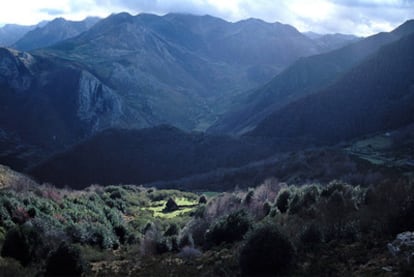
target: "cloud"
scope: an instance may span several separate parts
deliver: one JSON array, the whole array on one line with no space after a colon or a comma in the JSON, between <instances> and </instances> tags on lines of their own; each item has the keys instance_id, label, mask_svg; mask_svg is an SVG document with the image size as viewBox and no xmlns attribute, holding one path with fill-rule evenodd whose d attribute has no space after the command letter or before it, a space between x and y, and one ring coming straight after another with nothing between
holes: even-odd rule
<instances>
[{"instance_id":1,"label":"cloud","mask_svg":"<svg viewBox=\"0 0 414 277\"><path fill-rule=\"evenodd\" d=\"M65 13L64 10L58 9L53 9L46 8L38 10L42 13L45 13L52 16L59 16L64 14Z\"/></svg>"},{"instance_id":2,"label":"cloud","mask_svg":"<svg viewBox=\"0 0 414 277\"><path fill-rule=\"evenodd\" d=\"M160 15L171 12L191 13L201 15L208 14L232 21L236 21L251 17L260 18L269 22L280 22L292 25L302 31L313 31L321 33L354 33L360 35L368 35L382 31L389 31L414 16L414 0L281 0L151 0L44 0L31 1L21 0L13 0L0 10L0 18L6 23L33 24L46 19L51 19L57 15L74 20L80 20L89 15L105 17L111 13L125 11L135 14L143 12L159 14ZM26 9L21 9L22 5Z\"/></svg>"}]
</instances>

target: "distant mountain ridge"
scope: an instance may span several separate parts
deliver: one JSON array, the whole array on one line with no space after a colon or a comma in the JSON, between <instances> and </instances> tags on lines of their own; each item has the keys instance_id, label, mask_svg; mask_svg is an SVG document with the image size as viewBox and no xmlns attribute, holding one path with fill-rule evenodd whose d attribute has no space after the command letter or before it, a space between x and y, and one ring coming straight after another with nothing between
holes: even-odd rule
<instances>
[{"instance_id":1,"label":"distant mountain ridge","mask_svg":"<svg viewBox=\"0 0 414 277\"><path fill-rule=\"evenodd\" d=\"M0 123L5 132L15 134L25 144L43 148L48 153L64 149L107 128L142 128L166 124L173 125L185 130L204 130L216 120L217 114L229 109L238 97L247 89L255 87L274 76L282 68L302 56L311 55L320 51L314 42L290 26L253 19L232 23L214 17L177 14L161 16L142 14L135 16L125 13L111 15L91 26L86 21L74 22L58 19L30 32L16 44L22 47L35 48L48 44L54 44L46 48L35 49L27 53L4 48L0 52Z\"/></svg>"},{"instance_id":2,"label":"distant mountain ridge","mask_svg":"<svg viewBox=\"0 0 414 277\"><path fill-rule=\"evenodd\" d=\"M7 24L0 28L0 47L5 47L13 45L13 44L21 38L28 32L38 27L41 27L48 23L46 22L48 21L43 21L35 25L25 25L11 24Z\"/></svg>"},{"instance_id":3,"label":"distant mountain ridge","mask_svg":"<svg viewBox=\"0 0 414 277\"><path fill-rule=\"evenodd\" d=\"M27 51L31 50L45 47L50 46L57 42L74 37L86 31L100 20L100 18L94 17L89 17L84 20L80 21L69 21L62 18L57 18L47 23L43 26L39 26L31 30L13 44L12 47L22 51Z\"/></svg>"},{"instance_id":4,"label":"distant mountain ridge","mask_svg":"<svg viewBox=\"0 0 414 277\"><path fill-rule=\"evenodd\" d=\"M384 45L391 43L409 34L414 33L414 20L409 20L389 33L382 33L366 38L344 47L330 52L300 59L275 77L270 82L258 89L252 91L243 98L238 99L234 109L227 112L209 129L210 132L240 134L250 131L256 127L259 122L277 110L294 101L310 94L317 92L330 84L343 74L359 63L373 54Z\"/></svg>"},{"instance_id":5,"label":"distant mountain ridge","mask_svg":"<svg viewBox=\"0 0 414 277\"><path fill-rule=\"evenodd\" d=\"M305 138L311 143L319 144L330 143L335 143L371 133L380 132L399 128L414 122L414 65L414 33L403 37L399 40L383 47L375 54L353 68L332 84L319 92L298 100L275 112L262 121L249 135L264 137Z\"/></svg>"}]
</instances>

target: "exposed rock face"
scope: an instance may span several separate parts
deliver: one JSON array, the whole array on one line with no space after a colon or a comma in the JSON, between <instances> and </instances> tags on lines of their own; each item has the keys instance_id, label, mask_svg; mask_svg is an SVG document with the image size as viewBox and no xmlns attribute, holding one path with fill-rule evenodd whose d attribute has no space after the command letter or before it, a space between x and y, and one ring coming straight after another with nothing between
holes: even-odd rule
<instances>
[{"instance_id":1,"label":"exposed rock face","mask_svg":"<svg viewBox=\"0 0 414 277\"><path fill-rule=\"evenodd\" d=\"M18 148L19 145L31 145L40 147L46 153L58 150L62 150L84 138L104 129L115 126L123 126L124 118L124 112L122 100L117 92L101 82L97 77L87 70L76 65L53 58L36 55L5 48L0 48L0 125L4 132L19 138L19 142L14 145ZM10 139L1 139L0 144L0 153L0 157L5 157L3 151L10 150ZM18 150L19 156L23 154ZM2 162L8 162L2 158Z\"/></svg>"},{"instance_id":2,"label":"exposed rock face","mask_svg":"<svg viewBox=\"0 0 414 277\"><path fill-rule=\"evenodd\" d=\"M387 244L387 247L389 251L394 257L398 258L404 263L408 264L412 264L414 256L414 232L407 231L402 233L398 234L393 242Z\"/></svg>"},{"instance_id":3,"label":"exposed rock face","mask_svg":"<svg viewBox=\"0 0 414 277\"><path fill-rule=\"evenodd\" d=\"M0 83L7 84L11 88L15 90L21 91L25 90L29 88L32 82L33 77L31 76L30 71L31 66L34 62L34 58L30 54L18 52L12 49L0 48Z\"/></svg>"},{"instance_id":4,"label":"exposed rock face","mask_svg":"<svg viewBox=\"0 0 414 277\"><path fill-rule=\"evenodd\" d=\"M102 83L93 75L86 71L82 71L79 82L79 100L77 114L80 120L92 126L92 130L96 131L116 125L121 120L122 114L122 104L121 100L114 91Z\"/></svg>"}]
</instances>

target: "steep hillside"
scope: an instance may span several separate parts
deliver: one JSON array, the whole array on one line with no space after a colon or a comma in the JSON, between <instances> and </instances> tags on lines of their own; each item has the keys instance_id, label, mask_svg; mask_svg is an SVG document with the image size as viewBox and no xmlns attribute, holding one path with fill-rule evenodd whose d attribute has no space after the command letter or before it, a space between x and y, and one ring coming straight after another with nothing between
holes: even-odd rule
<instances>
[{"instance_id":1,"label":"steep hillside","mask_svg":"<svg viewBox=\"0 0 414 277\"><path fill-rule=\"evenodd\" d=\"M86 66L107 84L119 90L143 123L141 127L152 126L164 123L172 124L184 129L203 130L216 120L216 114L228 110L238 95L246 90L257 86L268 80L278 72L300 57L320 53L319 49L314 42L290 26L277 23L272 24L253 19L236 23L232 23L208 16L198 16L178 14L169 14L163 17L147 14L133 16L124 13L113 15L97 24L87 32L76 38L46 50L41 50L42 55L55 56L78 62Z\"/></svg>"},{"instance_id":2,"label":"steep hillside","mask_svg":"<svg viewBox=\"0 0 414 277\"><path fill-rule=\"evenodd\" d=\"M165 126L161 126L152 128L139 130L107 130L63 153L58 154L29 172L41 181L52 182L60 186L67 185L76 188L84 187L94 183L105 184L131 183L140 184L160 180L171 180L186 176L209 171L219 168L240 166L252 160L257 160L267 157L271 151L269 147L263 146L254 140L219 136L208 136L201 133L185 133L173 127Z\"/></svg>"},{"instance_id":3,"label":"steep hillside","mask_svg":"<svg viewBox=\"0 0 414 277\"><path fill-rule=\"evenodd\" d=\"M354 66L376 52L378 49L387 44L395 41L406 35L414 32L414 21L412 20L405 23L390 33L381 33L364 39L360 41L345 47L328 53L301 59L285 70L264 86L256 90L251 91L247 96L238 100L235 109L223 115L221 119L212 126L208 131L215 132L224 132L238 134L244 133L250 131L262 120L274 112L280 109L286 105L302 97L313 93L327 86L333 82Z\"/></svg>"},{"instance_id":4,"label":"steep hillside","mask_svg":"<svg viewBox=\"0 0 414 277\"><path fill-rule=\"evenodd\" d=\"M98 130L112 126L115 122L119 125L122 120L121 104L113 90L103 84L94 76L82 68L67 62L63 63L58 60L47 59L26 53L0 47L0 125L4 132L18 138L24 144L31 144L44 149L47 153L56 149L61 149Z\"/></svg>"},{"instance_id":5,"label":"steep hillside","mask_svg":"<svg viewBox=\"0 0 414 277\"><path fill-rule=\"evenodd\" d=\"M0 73L0 98L1 102L0 119L2 129L14 137L18 137L22 144L45 148L45 152L60 151L104 128L143 128L164 124L170 124L185 130L205 130L215 121L218 115L229 109L246 89L258 86L299 57L319 53L319 49L314 42L290 26L277 23L268 23L253 19L232 23L214 17L173 14L162 16L143 14L135 16L125 13L111 15L90 27L96 19L74 22L58 19L29 33L15 45L24 49L32 49L58 42L51 47L34 50L29 53L1 48Z\"/></svg>"},{"instance_id":6,"label":"steep hillside","mask_svg":"<svg viewBox=\"0 0 414 277\"><path fill-rule=\"evenodd\" d=\"M336 82L320 92L300 100L274 113L261 122L249 135L262 136L294 138L300 137L316 143L333 143L363 135L376 132L382 132L409 124L414 121L414 74L414 47L414 36L413 34L382 48L379 52L351 70Z\"/></svg>"},{"instance_id":7,"label":"steep hillside","mask_svg":"<svg viewBox=\"0 0 414 277\"><path fill-rule=\"evenodd\" d=\"M39 26L34 29L29 31L12 45L12 47L23 51L27 51L52 45L60 41L70 38L74 37L87 30L100 20L99 18L89 17L82 21L69 21L62 18L58 18L54 20L49 22L43 26Z\"/></svg>"}]
</instances>

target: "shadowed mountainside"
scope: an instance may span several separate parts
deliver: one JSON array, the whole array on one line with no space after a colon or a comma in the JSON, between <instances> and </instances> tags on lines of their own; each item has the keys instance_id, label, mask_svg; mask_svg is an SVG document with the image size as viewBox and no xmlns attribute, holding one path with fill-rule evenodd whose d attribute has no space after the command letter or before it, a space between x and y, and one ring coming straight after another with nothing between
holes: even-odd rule
<instances>
[{"instance_id":1,"label":"shadowed mountainside","mask_svg":"<svg viewBox=\"0 0 414 277\"><path fill-rule=\"evenodd\" d=\"M346 47L323 54L300 59L277 76L264 86L237 100L236 108L228 112L209 129L210 132L239 134L246 133L256 127L258 123L266 117L296 100L316 92L328 86L356 65L375 53L383 46L396 41L401 38L414 32L414 20L406 22L390 33L381 33L361 40Z\"/></svg>"},{"instance_id":2,"label":"shadowed mountainside","mask_svg":"<svg viewBox=\"0 0 414 277\"><path fill-rule=\"evenodd\" d=\"M285 137L290 138L301 137L317 143L335 143L371 133L382 132L408 125L414 121L414 116L412 112L414 108L414 54L412 50L414 46L414 34L405 37L398 41L383 47L379 52L351 70L336 82L320 92L297 101L274 113L261 122L249 135L269 137Z\"/></svg>"}]
</instances>

